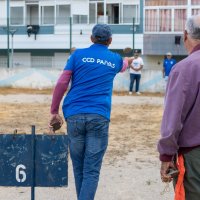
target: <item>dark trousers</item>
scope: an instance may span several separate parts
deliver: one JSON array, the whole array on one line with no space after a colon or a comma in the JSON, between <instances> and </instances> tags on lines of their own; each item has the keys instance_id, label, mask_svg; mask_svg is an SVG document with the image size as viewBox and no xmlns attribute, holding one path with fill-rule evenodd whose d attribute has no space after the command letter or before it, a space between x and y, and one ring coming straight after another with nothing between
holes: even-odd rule
<instances>
[{"instance_id":1,"label":"dark trousers","mask_svg":"<svg viewBox=\"0 0 200 200\"><path fill-rule=\"evenodd\" d=\"M188 200L199 200L200 198L200 147L198 147L183 155L184 159L185 171L184 181L185 195L185 199ZM173 180L175 181L175 185L177 180Z\"/></svg>"},{"instance_id":2,"label":"dark trousers","mask_svg":"<svg viewBox=\"0 0 200 200\"><path fill-rule=\"evenodd\" d=\"M135 91L136 92L140 91L139 90L139 86L141 77L141 74L134 74L130 73L130 84L129 91L132 92L134 83L136 80Z\"/></svg>"}]
</instances>

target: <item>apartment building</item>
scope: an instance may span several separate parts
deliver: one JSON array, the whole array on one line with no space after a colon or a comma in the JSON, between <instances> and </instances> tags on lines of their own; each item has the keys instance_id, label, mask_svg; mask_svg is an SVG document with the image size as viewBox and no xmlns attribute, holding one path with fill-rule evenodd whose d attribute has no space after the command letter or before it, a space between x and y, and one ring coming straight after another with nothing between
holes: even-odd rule
<instances>
[{"instance_id":1,"label":"apartment building","mask_svg":"<svg viewBox=\"0 0 200 200\"><path fill-rule=\"evenodd\" d=\"M148 63L150 69L157 69L162 67L162 60L165 54L170 51L178 61L185 57L187 53L184 47L183 40L183 33L186 19L190 16L196 14L200 14L200 0L144 0L144 43L143 52L145 56L144 58L146 63Z\"/></svg>"},{"instance_id":2,"label":"apartment building","mask_svg":"<svg viewBox=\"0 0 200 200\"><path fill-rule=\"evenodd\" d=\"M0 67L7 67L10 61L9 67L17 68L18 67L30 67L35 68L39 67L56 68L63 67L69 55L71 47L82 48L86 47L91 44L90 38L92 27L97 23L106 23L110 24L113 34L113 43L109 48L120 53L123 53L122 49L126 47L133 47L142 51L143 53L143 22L142 18L143 14L143 0L0 0ZM8 45L9 47L10 57L11 61L7 60L8 50ZM9 38L8 35L8 23L9 25Z\"/></svg>"}]
</instances>

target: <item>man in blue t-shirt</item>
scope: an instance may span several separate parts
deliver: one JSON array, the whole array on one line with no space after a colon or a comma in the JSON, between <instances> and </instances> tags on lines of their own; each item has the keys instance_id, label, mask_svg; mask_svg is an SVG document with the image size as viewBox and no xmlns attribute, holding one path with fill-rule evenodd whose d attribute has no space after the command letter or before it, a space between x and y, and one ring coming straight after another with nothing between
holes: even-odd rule
<instances>
[{"instance_id":1,"label":"man in blue t-shirt","mask_svg":"<svg viewBox=\"0 0 200 200\"><path fill-rule=\"evenodd\" d=\"M64 99L62 108L63 110L64 117L67 123L67 130L69 141L70 154L72 161L75 180L76 190L78 200L93 200L95 195L98 183L101 165L108 143L108 132L110 119L112 90L113 86L113 80L117 73L125 71L134 58L126 58L123 60L119 54L111 52L108 48L112 41L112 35L110 27L105 24L98 24L93 27L92 31L91 40L94 44L87 48L81 49L77 49L70 57L55 87L53 94L51 109L50 129L53 129L52 122L57 120L61 124L63 123L59 113L59 106L71 78L71 87Z\"/></svg>"},{"instance_id":2,"label":"man in blue t-shirt","mask_svg":"<svg viewBox=\"0 0 200 200\"><path fill-rule=\"evenodd\" d=\"M176 60L172 58L172 54L171 52L167 52L166 55L166 57L163 62L163 79L164 77L167 82L169 75L172 68L176 63Z\"/></svg>"}]
</instances>

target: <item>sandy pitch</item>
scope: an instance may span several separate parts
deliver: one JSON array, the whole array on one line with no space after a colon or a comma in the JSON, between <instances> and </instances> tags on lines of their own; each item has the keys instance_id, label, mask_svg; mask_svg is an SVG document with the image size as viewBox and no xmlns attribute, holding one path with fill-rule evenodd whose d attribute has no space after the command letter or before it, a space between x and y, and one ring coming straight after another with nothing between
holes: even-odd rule
<instances>
[{"instance_id":1,"label":"sandy pitch","mask_svg":"<svg viewBox=\"0 0 200 200\"><path fill-rule=\"evenodd\" d=\"M160 180L158 154L156 150L156 145L159 135L160 124L163 110L163 97L160 95L154 95L128 96L119 94L113 96L113 107L111 117L109 145L102 167L99 185L95 200L169 200L173 199L173 190L170 183L170 191L160 195L165 186ZM51 100L50 91L42 91L16 90L4 89L0 91L0 133L12 133L16 127L19 133L30 133L30 125L35 124L37 133L48 133L47 126L49 118L49 112ZM36 188L36 200L76 200L74 182L72 173L71 160L69 166L69 186L66 188ZM30 188L12 188L0 187L0 199L5 200L30 200ZM65 126L63 126L60 132L65 133Z\"/></svg>"}]
</instances>

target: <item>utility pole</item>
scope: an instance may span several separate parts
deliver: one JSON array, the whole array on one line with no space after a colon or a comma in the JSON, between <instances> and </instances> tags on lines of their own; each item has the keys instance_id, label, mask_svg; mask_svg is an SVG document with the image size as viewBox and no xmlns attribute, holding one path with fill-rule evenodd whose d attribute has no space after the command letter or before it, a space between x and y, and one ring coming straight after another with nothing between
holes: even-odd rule
<instances>
[{"instance_id":1,"label":"utility pole","mask_svg":"<svg viewBox=\"0 0 200 200\"><path fill-rule=\"evenodd\" d=\"M70 55L71 55L72 41L72 17L70 17L70 48L69 46L70 51Z\"/></svg>"},{"instance_id":2,"label":"utility pole","mask_svg":"<svg viewBox=\"0 0 200 200\"><path fill-rule=\"evenodd\" d=\"M133 47L132 45L133 51L134 53L135 44L134 39L135 41L135 18L133 18L133 34L132 32L133 36L133 45L132 43Z\"/></svg>"},{"instance_id":3,"label":"utility pole","mask_svg":"<svg viewBox=\"0 0 200 200\"><path fill-rule=\"evenodd\" d=\"M9 1L11 0L7 0L7 68L11 67L10 66L10 49L9 45L10 41L9 42L10 27L10 19L9 21L10 17L10 2Z\"/></svg>"},{"instance_id":4,"label":"utility pole","mask_svg":"<svg viewBox=\"0 0 200 200\"><path fill-rule=\"evenodd\" d=\"M16 34L17 29L12 29L11 28L10 33L12 37L11 48L11 66L13 69L13 58L14 52L14 48L13 41L15 32Z\"/></svg>"}]
</instances>

